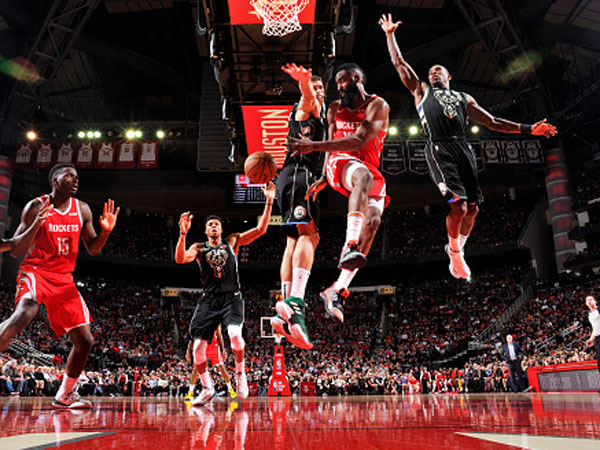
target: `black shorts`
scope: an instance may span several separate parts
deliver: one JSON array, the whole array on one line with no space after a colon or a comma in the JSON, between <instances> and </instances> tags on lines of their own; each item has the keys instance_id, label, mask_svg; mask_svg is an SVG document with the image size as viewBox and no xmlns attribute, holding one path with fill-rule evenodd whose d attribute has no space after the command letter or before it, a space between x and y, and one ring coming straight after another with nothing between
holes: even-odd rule
<instances>
[{"instance_id":1,"label":"black shorts","mask_svg":"<svg viewBox=\"0 0 600 450\"><path fill-rule=\"evenodd\" d=\"M456 140L434 141L427 144L425 152L431 178L449 203L460 199L465 200L469 203L480 203L483 198L481 190L479 186L477 165L475 155L471 146L464 140Z\"/></svg>"},{"instance_id":2,"label":"black shorts","mask_svg":"<svg viewBox=\"0 0 600 450\"><path fill-rule=\"evenodd\" d=\"M277 194L278 203L282 216L282 230L286 235L298 237L298 233L296 225L301 224L309 225L312 221L318 230L319 212L318 199L314 203L311 198L308 202L305 198L308 188L316 179L310 170L303 166L298 164L289 164L282 169L277 180Z\"/></svg>"},{"instance_id":3,"label":"black shorts","mask_svg":"<svg viewBox=\"0 0 600 450\"><path fill-rule=\"evenodd\" d=\"M205 292L198 301L194 314L191 321L189 330L192 338L206 340L211 343L214 333L221 323L225 328L230 325L242 325L244 321L244 303L241 292L220 293L213 293Z\"/></svg>"}]
</instances>

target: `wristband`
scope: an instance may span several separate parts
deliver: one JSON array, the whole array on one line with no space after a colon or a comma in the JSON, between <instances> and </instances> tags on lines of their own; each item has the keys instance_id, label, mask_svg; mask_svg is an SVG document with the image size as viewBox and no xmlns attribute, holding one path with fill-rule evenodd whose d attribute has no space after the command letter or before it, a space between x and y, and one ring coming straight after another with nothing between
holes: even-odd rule
<instances>
[{"instance_id":1,"label":"wristband","mask_svg":"<svg viewBox=\"0 0 600 450\"><path fill-rule=\"evenodd\" d=\"M531 134L532 132L532 125L522 124L520 124L520 130L522 134Z\"/></svg>"},{"instance_id":2,"label":"wristband","mask_svg":"<svg viewBox=\"0 0 600 450\"><path fill-rule=\"evenodd\" d=\"M185 233L181 233L180 231L180 235L184 236L188 233L187 232Z\"/></svg>"}]
</instances>

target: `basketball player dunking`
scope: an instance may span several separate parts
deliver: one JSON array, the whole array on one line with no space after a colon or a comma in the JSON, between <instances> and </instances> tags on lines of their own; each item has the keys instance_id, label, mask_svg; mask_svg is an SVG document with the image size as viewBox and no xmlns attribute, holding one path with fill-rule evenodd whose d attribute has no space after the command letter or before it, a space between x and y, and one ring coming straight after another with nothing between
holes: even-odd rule
<instances>
[{"instance_id":1,"label":"basketball player dunking","mask_svg":"<svg viewBox=\"0 0 600 450\"><path fill-rule=\"evenodd\" d=\"M292 344L304 349L309 349L313 346L309 339L305 323L305 293L319 239L318 229L319 209L316 192L311 198L305 198L309 187L315 182L317 173L322 165L318 153L293 156L288 153L277 181L277 198L283 218L282 229L287 239L280 270L282 295L283 301L277 302L276 309L278 314L270 319L275 332L286 336ZM293 64L289 64L281 69L299 83L302 99L294 106L289 119L289 136L296 138L303 135L316 142L325 139L327 130L326 123L324 86L321 77L312 75L312 70ZM286 321L289 328L289 335L284 328ZM326 187L323 174L321 187Z\"/></svg>"},{"instance_id":2,"label":"basketball player dunking","mask_svg":"<svg viewBox=\"0 0 600 450\"><path fill-rule=\"evenodd\" d=\"M116 224L119 209L115 210L113 201L109 199L99 220L101 231L97 235L93 225L93 218L89 206L73 197L77 193L79 180L77 172L71 163L56 164L50 171L49 178L53 193L29 202L24 209L17 234L29 228L39 217L48 201L54 207L40 226L32 246L21 264L17 280L16 311L0 325L0 351L5 350L13 337L22 331L35 316L41 303L45 305L51 327L59 335L67 333L74 345L68 358L62 382L52 406L59 408L90 408L92 403L80 399L75 390L76 383L86 363L94 340L90 330L91 317L85 302L76 287L72 275L75 265L81 238L89 254L98 255ZM27 249L22 248L12 252L15 257L21 256Z\"/></svg>"},{"instance_id":3,"label":"basketball player dunking","mask_svg":"<svg viewBox=\"0 0 600 450\"><path fill-rule=\"evenodd\" d=\"M266 199L264 211L256 227L244 232L231 234L223 241L222 236L222 220L217 216L209 216L205 222L205 233L208 241L201 243L194 243L186 250L186 235L190 228L193 216L188 211L182 214L179 221L180 233L175 252L175 262L180 265L197 261L202 276L203 293L197 304L190 326L190 334L194 340L193 357L204 389L199 396L192 401L192 405L202 405L211 400L215 392L207 367L207 346L212 340L215 331L220 324L224 325L227 329L235 359L235 373L237 395L241 400L248 397L248 388L245 370L244 351L245 343L241 333L244 319L244 304L240 289L237 261L237 255L240 247L249 244L266 233L270 218L275 191L274 183L269 182L263 189Z\"/></svg>"},{"instance_id":4,"label":"basketball player dunking","mask_svg":"<svg viewBox=\"0 0 600 450\"><path fill-rule=\"evenodd\" d=\"M343 322L343 299L349 296L348 286L358 270L366 265L366 258L378 229L383 211L389 199L386 194L386 182L378 169L381 155L389 123L389 106L382 98L365 92L364 86L366 79L363 69L355 64L344 64L338 68L335 79L341 99L333 102L328 110L329 133L334 139L320 142L313 141L304 137L298 139L290 138L289 149L294 153L306 154L314 151L329 152L326 164L327 181L332 188L349 198L346 234L346 239L338 266L341 270L338 280L330 287L320 294L329 315ZM324 180L318 180L309 189L307 196L321 189L324 184Z\"/></svg>"},{"instance_id":5,"label":"basketball player dunking","mask_svg":"<svg viewBox=\"0 0 600 450\"><path fill-rule=\"evenodd\" d=\"M387 44L391 59L403 83L411 91L424 130L428 136L429 141L426 150L426 157L432 179L450 205L450 210L446 222L449 242L445 249L450 259L450 272L456 278L470 279L471 272L464 259L464 246L472 230L482 196L478 182L476 160L472 149L466 140L468 118L498 132L530 134L549 137L556 135L557 131L553 125L546 123L546 119L531 125L521 124L495 117L479 106L475 100L468 94L451 90L450 85L451 76L446 68L440 65L434 65L429 70L428 78L429 84L419 79L412 67L405 61L399 49L394 33L401 22L393 22L390 14L382 16L379 22L387 37Z\"/></svg>"}]
</instances>

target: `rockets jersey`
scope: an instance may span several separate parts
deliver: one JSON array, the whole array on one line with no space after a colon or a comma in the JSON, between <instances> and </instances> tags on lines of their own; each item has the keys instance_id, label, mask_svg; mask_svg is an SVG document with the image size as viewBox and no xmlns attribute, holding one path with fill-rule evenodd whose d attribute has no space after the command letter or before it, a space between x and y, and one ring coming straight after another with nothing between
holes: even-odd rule
<instances>
[{"instance_id":1,"label":"rockets jersey","mask_svg":"<svg viewBox=\"0 0 600 450\"><path fill-rule=\"evenodd\" d=\"M366 117L366 111L370 102L378 96L373 95L356 109L350 109L339 104L334 120L336 129L332 139L337 139L354 134ZM336 152L332 153L331 157L344 157L361 160L370 164L376 168L380 166L380 157L384 144L387 133L387 130L382 130L358 152Z\"/></svg>"},{"instance_id":2,"label":"rockets jersey","mask_svg":"<svg viewBox=\"0 0 600 450\"><path fill-rule=\"evenodd\" d=\"M71 196L68 208L63 212L55 209L49 213L47 219L39 230L27 255L21 265L21 270L40 269L56 273L70 273L74 270L79 247L79 243L83 222L79 201ZM40 200L44 200L43 196Z\"/></svg>"}]
</instances>

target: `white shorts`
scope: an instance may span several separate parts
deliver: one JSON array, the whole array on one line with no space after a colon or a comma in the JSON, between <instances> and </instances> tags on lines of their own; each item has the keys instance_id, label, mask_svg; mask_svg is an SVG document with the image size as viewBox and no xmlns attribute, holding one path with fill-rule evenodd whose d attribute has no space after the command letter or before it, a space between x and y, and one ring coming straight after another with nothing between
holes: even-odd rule
<instances>
[{"instance_id":1,"label":"white shorts","mask_svg":"<svg viewBox=\"0 0 600 450\"><path fill-rule=\"evenodd\" d=\"M353 190L352 177L355 171L362 167L369 171L368 167L358 160L349 160L343 167L341 173L341 183L343 188L351 192ZM368 197L368 207L373 207L379 210L380 215L381 213L382 215L385 207L385 196L373 197Z\"/></svg>"}]
</instances>

